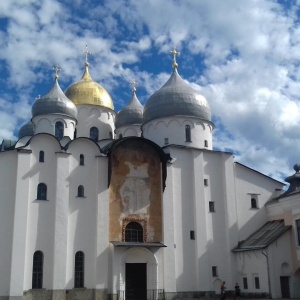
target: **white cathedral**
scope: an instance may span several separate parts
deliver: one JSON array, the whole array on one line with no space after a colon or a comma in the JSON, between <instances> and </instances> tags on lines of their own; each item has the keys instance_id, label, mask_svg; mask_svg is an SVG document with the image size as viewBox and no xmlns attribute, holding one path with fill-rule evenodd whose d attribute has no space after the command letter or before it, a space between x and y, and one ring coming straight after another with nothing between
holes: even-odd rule
<instances>
[{"instance_id":1,"label":"white cathedral","mask_svg":"<svg viewBox=\"0 0 300 300\"><path fill-rule=\"evenodd\" d=\"M87 60L82 78L62 92L56 74L53 86L46 95L37 99L32 107L32 119L19 130L18 141L3 140L0 150L0 300L146 300L197 299L219 297L221 281L225 281L228 296L233 293L235 284L239 283L243 297L288 298L300 298L300 166L295 164L295 174L285 179L290 185L286 189L284 184L235 161L232 153L213 150L213 125L208 101L179 76L174 50L173 71L168 81L148 99L143 108L133 87L132 98L122 110L115 112L113 102L109 94L101 85L94 81L89 73Z\"/></svg>"}]
</instances>

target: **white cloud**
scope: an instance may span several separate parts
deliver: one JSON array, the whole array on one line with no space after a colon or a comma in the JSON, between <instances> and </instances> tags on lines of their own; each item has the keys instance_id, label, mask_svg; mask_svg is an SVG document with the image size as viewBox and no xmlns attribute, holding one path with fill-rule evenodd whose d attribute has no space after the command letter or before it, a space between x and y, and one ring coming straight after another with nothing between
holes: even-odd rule
<instances>
[{"instance_id":1,"label":"white cloud","mask_svg":"<svg viewBox=\"0 0 300 300\"><path fill-rule=\"evenodd\" d=\"M150 54L167 52L176 45L181 54L179 61L179 71L185 79L192 80L193 86L204 94L209 102L214 116L218 118L222 130L216 126L214 140L215 146L221 149L234 149L241 161L275 176L280 176L282 170L289 172L290 167L298 159L294 149L300 145L300 138L298 134L300 110L299 106L300 76L299 64L300 30L297 14L299 3L290 3L289 9L272 0L250 0L241 2L234 0L186 1L130 0L122 2L114 0L98 2L73 1L73 5L55 0L31 1L12 0L0 2L0 17L6 24L0 30L0 36L3 42L0 46L1 73L8 70L5 84L21 96L16 105L23 109L18 110L14 105L3 105L0 120L0 137L12 137L13 128L30 117L30 105L39 90L37 84L52 83L52 66L58 63L61 67L60 82L63 89L71 82L79 79L83 73L84 55L81 51L87 43L92 54L89 58L91 76L113 94L117 104L126 103L130 90L128 82L134 78L140 83L138 89L143 95L142 102L168 79L170 70L161 68L166 58L162 53L159 61L155 61L157 73L152 65L144 67L143 60ZM119 86L128 91L125 97L119 95ZM16 99L5 99L2 94L2 103L15 103ZM182 66L194 71L194 75L189 73ZM169 55L169 67L172 59Z\"/></svg>"}]
</instances>

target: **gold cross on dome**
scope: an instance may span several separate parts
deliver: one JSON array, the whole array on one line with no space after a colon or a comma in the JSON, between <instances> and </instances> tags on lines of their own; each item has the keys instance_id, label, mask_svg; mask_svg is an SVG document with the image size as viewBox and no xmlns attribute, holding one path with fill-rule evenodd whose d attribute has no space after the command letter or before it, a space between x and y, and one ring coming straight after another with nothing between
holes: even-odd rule
<instances>
[{"instance_id":1,"label":"gold cross on dome","mask_svg":"<svg viewBox=\"0 0 300 300\"><path fill-rule=\"evenodd\" d=\"M55 78L56 80L59 76L58 75L58 72L62 69L58 67L60 66L57 65L52 68L55 72Z\"/></svg>"},{"instance_id":2,"label":"gold cross on dome","mask_svg":"<svg viewBox=\"0 0 300 300\"><path fill-rule=\"evenodd\" d=\"M85 55L86 59L85 57L86 63L88 63L88 55L91 55L92 53L88 51L88 45L86 45L84 50L81 51L86 54Z\"/></svg>"},{"instance_id":3,"label":"gold cross on dome","mask_svg":"<svg viewBox=\"0 0 300 300\"><path fill-rule=\"evenodd\" d=\"M132 92L136 92L136 87L138 84L138 83L135 79L131 81L130 80L130 84L133 86L132 91Z\"/></svg>"},{"instance_id":4,"label":"gold cross on dome","mask_svg":"<svg viewBox=\"0 0 300 300\"><path fill-rule=\"evenodd\" d=\"M175 48L171 51L170 52L172 55L173 53L173 68L177 68L178 65L176 61L176 55L178 55L181 53L177 51L176 52L176 47L173 47Z\"/></svg>"}]
</instances>

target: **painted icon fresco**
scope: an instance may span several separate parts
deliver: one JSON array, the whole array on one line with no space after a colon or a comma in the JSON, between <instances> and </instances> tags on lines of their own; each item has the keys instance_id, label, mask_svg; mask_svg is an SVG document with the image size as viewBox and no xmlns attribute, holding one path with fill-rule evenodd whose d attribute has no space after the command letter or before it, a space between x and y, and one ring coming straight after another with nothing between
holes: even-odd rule
<instances>
[{"instance_id":1,"label":"painted icon fresco","mask_svg":"<svg viewBox=\"0 0 300 300\"><path fill-rule=\"evenodd\" d=\"M110 241L121 241L125 238L121 236L125 226L131 221L139 222L143 227L145 231L144 240L148 242L159 242L161 239L161 211L162 187L161 164L159 156L155 149L148 143L142 140L127 140L117 146L111 155L111 164L110 199Z\"/></svg>"}]
</instances>

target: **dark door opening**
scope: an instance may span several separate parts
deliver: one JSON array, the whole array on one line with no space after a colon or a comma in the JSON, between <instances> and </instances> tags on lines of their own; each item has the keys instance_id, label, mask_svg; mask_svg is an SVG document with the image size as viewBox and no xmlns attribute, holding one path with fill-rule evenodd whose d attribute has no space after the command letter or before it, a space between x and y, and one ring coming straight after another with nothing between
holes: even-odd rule
<instances>
[{"instance_id":1,"label":"dark door opening","mask_svg":"<svg viewBox=\"0 0 300 300\"><path fill-rule=\"evenodd\" d=\"M289 277L287 276L281 276L280 279L281 288L282 298L290 298L289 280Z\"/></svg>"},{"instance_id":2,"label":"dark door opening","mask_svg":"<svg viewBox=\"0 0 300 300\"><path fill-rule=\"evenodd\" d=\"M128 300L147 300L147 264L145 263L126 263L125 270L125 299Z\"/></svg>"}]
</instances>

